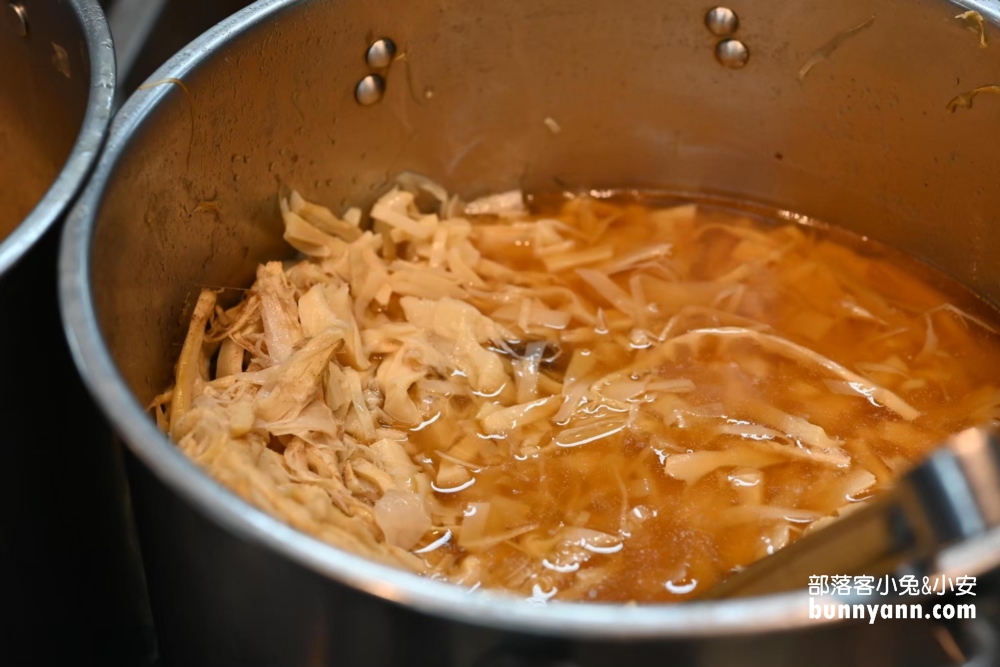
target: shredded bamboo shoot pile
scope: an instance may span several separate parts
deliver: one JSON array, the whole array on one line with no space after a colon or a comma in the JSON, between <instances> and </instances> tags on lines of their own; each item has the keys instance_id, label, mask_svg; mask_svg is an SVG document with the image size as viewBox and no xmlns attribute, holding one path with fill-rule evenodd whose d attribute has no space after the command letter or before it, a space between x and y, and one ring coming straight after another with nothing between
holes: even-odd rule
<instances>
[{"instance_id":1,"label":"shredded bamboo shoot pile","mask_svg":"<svg viewBox=\"0 0 1000 667\"><path fill-rule=\"evenodd\" d=\"M674 601L695 595L731 572L862 505L951 432L1000 417L1000 347L995 314L955 284L899 254L820 227L781 223L695 204L653 206L632 198L567 197L529 213L520 192L501 193L465 204L428 180L408 173L370 209L371 226L355 208L338 215L293 193L280 202L287 242L304 256L297 261L266 263L241 301L227 308L210 289L201 291L176 368L175 385L151 405L160 425L194 461L248 502L337 547L425 575L472 587L503 589L533 600Z\"/></svg>"}]
</instances>

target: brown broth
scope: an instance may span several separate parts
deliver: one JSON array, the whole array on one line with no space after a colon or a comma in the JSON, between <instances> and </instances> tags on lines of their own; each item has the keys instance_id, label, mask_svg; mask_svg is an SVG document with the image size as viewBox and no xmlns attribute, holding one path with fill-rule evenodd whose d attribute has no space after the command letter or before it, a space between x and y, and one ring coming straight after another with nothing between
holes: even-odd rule
<instances>
[{"instance_id":1,"label":"brown broth","mask_svg":"<svg viewBox=\"0 0 1000 667\"><path fill-rule=\"evenodd\" d=\"M949 433L997 416L1000 338L982 324L940 307L948 303L997 329L998 315L958 283L901 253L838 230L795 224L702 205L695 215L663 212L634 200L599 201L579 197L541 212L590 237L575 249L612 245L614 259L660 243L672 245L670 257L613 275L614 284L630 295L636 275L649 304L631 325L572 269L555 273L556 284L570 288L592 311L602 307L608 325L582 330L576 321L563 331L516 331L524 340L549 340L546 358L558 344L558 357L541 364L541 373L561 383L572 356L588 349L596 362L586 375L593 380L627 368L650 381L689 380L695 389L683 393L644 391L624 401L633 407L631 426L578 446L560 447L553 440L576 423L518 428L472 447L458 433L482 432L476 413L490 401L511 405L510 391L498 397L453 398L443 403L439 419L410 434L411 455L432 473L443 463L442 453L467 462L473 483L460 491L434 494L443 511L456 513L450 540L425 554L449 580L474 556L466 583L544 599L657 602L682 601L706 590L729 573L800 537L812 520L781 517L786 510L804 510L828 517L881 491ZM709 335L648 366L661 344L655 337L681 312L667 339L692 330L750 325L814 351L892 392L921 413L909 420L860 394L825 369L765 350L752 338L717 339ZM524 273L548 273L526 234L495 234L502 221L475 221L473 239L485 258ZM822 428L850 458L842 468L820 460L793 438L759 436L760 424L777 431L763 404ZM757 465L722 465L691 481L672 477L664 466L686 452L731 451ZM529 530L484 548L463 549L459 537L472 507L481 511L490 505L484 536ZM600 531L614 539L589 548L558 542L570 525ZM878 481L849 498L844 485L869 473ZM472 302L488 316L497 305L481 299ZM720 432L720 426L751 431L750 437ZM427 535L421 545L442 541L442 530ZM686 293L671 286L691 282Z\"/></svg>"}]
</instances>

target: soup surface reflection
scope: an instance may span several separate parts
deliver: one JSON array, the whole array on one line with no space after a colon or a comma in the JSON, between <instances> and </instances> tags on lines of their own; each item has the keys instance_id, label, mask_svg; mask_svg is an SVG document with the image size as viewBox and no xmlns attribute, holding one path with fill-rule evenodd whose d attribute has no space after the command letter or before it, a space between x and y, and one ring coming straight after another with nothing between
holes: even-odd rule
<instances>
[{"instance_id":1,"label":"soup surface reflection","mask_svg":"<svg viewBox=\"0 0 1000 667\"><path fill-rule=\"evenodd\" d=\"M957 283L898 252L833 229L702 203L663 204L650 198L555 197L526 211L518 192L462 204L425 180L410 178L372 208L373 231L362 232L360 211L336 215L293 194L283 206L287 240L307 259L261 266L254 287L232 309L215 308L216 294L203 290L178 366L177 385L154 402L157 417L186 453L248 501L335 545L433 577L473 587L502 589L537 600L670 602L694 597L734 571L865 504L951 433L998 417L1000 352L996 313Z\"/></svg>"}]
</instances>

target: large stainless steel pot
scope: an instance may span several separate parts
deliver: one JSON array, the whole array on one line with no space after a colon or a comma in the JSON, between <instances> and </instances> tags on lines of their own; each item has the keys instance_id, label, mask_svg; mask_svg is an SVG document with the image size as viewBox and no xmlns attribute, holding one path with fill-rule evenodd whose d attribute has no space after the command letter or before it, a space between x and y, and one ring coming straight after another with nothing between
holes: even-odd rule
<instances>
[{"instance_id":1,"label":"large stainless steel pot","mask_svg":"<svg viewBox=\"0 0 1000 667\"><path fill-rule=\"evenodd\" d=\"M290 254L281 239L275 192L285 183L335 207L369 202L399 169L420 171L469 196L507 188L651 186L732 194L831 221L922 256L992 300L1000 299L1000 265L991 260L1000 246L1000 149L992 139L1000 122L1000 100L983 93L971 109L945 110L949 100L977 86L1000 82L1000 42L985 50L944 0L863 0L735 3L740 23L736 36L750 52L745 68L723 67L700 0L540 0L485 3L262 0L202 36L158 71L117 116L107 148L66 230L60 268L62 310L74 356L95 395L137 457L130 471L153 606L163 653L179 664L580 664L657 664L731 659L778 664L924 664L942 662L928 622L887 622L869 627L808 620L804 594L661 607L532 605L450 587L368 562L324 545L253 509L205 476L166 440L142 406L170 382L172 365L198 287L248 285L257 261ZM389 69L384 99L369 107L356 103L356 84L369 74L364 51L377 37L392 37L405 55ZM866 22L870 22L800 78L801 65L838 33ZM995 3L979 2L979 11L996 21Z\"/></svg>"},{"instance_id":2,"label":"large stainless steel pot","mask_svg":"<svg viewBox=\"0 0 1000 667\"><path fill-rule=\"evenodd\" d=\"M5 476L0 488L0 602L6 611L0 631L0 664L108 663L136 659L149 651L142 640L146 616L138 553L127 537L125 475L109 429L79 379L61 331L56 290L56 259L62 219L95 163L108 129L115 78L114 49L103 13L95 0L26 0L0 4L0 157L0 346L5 360L0 368L0 429Z\"/></svg>"}]
</instances>

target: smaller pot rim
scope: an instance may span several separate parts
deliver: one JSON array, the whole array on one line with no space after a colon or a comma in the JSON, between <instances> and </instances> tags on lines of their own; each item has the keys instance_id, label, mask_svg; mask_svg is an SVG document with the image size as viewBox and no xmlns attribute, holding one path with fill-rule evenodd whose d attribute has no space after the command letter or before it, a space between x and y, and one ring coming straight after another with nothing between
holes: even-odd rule
<instances>
[{"instance_id":1,"label":"smaller pot rim","mask_svg":"<svg viewBox=\"0 0 1000 667\"><path fill-rule=\"evenodd\" d=\"M84 184L100 153L112 115L116 80L115 52L109 26L97 0L67 0L67 4L81 26L90 67L89 92L82 124L69 156L52 184L32 210L0 244L0 278L14 267L49 229L60 219Z\"/></svg>"},{"instance_id":2,"label":"smaller pot rim","mask_svg":"<svg viewBox=\"0 0 1000 667\"><path fill-rule=\"evenodd\" d=\"M563 603L533 604L503 593L469 590L371 561L322 542L251 506L207 475L191 461L155 426L120 374L100 332L90 284L90 255L97 215L112 172L143 123L171 91L169 86L149 86L134 93L115 118L106 147L89 183L72 212L64 230L59 265L59 296L65 331L76 364L90 390L127 445L161 481L229 531L267 547L336 582L419 611L461 622L535 634L603 640L670 639L776 632L842 622L838 619L809 619L809 598L806 590L754 598L653 605L587 603ZM259 0L200 36L155 72L146 82L183 79L232 40L308 0Z\"/></svg>"}]
</instances>

